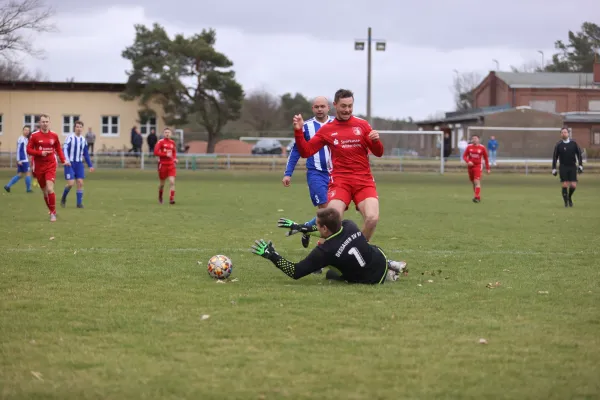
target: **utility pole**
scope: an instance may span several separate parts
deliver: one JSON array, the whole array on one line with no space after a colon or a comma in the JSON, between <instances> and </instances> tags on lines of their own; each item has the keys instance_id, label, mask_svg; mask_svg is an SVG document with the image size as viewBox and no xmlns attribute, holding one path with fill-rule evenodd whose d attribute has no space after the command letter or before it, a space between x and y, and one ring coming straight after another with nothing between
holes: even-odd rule
<instances>
[{"instance_id":1,"label":"utility pole","mask_svg":"<svg viewBox=\"0 0 600 400\"><path fill-rule=\"evenodd\" d=\"M367 39L359 39L355 40L355 51L364 51L367 47L367 96L366 103L367 101L366 112L366 118L369 123L372 124L371 115L371 106L372 100L371 96L372 82L372 43L375 42L375 51L386 51L386 41L381 39L375 40L372 37L372 28L369 26L368 31Z\"/></svg>"}]
</instances>

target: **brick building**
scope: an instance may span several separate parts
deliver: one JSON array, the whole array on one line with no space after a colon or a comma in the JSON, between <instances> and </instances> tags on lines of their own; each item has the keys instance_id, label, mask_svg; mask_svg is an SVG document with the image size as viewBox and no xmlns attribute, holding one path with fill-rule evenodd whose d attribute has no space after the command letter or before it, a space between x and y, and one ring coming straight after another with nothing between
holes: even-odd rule
<instances>
[{"instance_id":1,"label":"brick building","mask_svg":"<svg viewBox=\"0 0 600 400\"><path fill-rule=\"evenodd\" d=\"M547 147L556 142L561 126L568 126L571 130L572 136L589 155L600 158L600 60L597 61L592 74L574 73L532 73L492 72L473 90L475 109L457 112L447 112L444 118L418 122L419 128L425 130L445 130L452 134L452 146L455 150L461 138L467 138L467 133L475 133L476 129L469 132L468 126L511 127L513 130L478 130L485 142L487 138L493 134L502 142L512 143L509 145L499 146L498 157L548 157ZM546 130L515 130L514 127L547 128ZM550 130L555 126L557 131Z\"/></svg>"}]
</instances>

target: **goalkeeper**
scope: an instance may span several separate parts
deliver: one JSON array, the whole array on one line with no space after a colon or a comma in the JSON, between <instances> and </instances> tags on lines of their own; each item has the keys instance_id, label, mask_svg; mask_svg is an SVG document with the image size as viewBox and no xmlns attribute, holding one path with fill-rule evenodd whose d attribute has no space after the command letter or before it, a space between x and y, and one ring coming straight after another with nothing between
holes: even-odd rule
<instances>
[{"instance_id":1,"label":"goalkeeper","mask_svg":"<svg viewBox=\"0 0 600 400\"><path fill-rule=\"evenodd\" d=\"M327 273L327 279L346 281L350 283L373 284L381 284L388 280L396 281L400 273L407 274L406 262L388 260L386 256L380 248L369 244L355 223L349 220L342 220L338 211L332 208L324 208L317 211L316 226L324 242L314 248L306 258L297 263L291 262L280 255L275 249L271 241L257 240L252 248L252 252L269 260L279 269L293 279L299 279L328 266L335 268L339 273L330 269Z\"/></svg>"}]
</instances>

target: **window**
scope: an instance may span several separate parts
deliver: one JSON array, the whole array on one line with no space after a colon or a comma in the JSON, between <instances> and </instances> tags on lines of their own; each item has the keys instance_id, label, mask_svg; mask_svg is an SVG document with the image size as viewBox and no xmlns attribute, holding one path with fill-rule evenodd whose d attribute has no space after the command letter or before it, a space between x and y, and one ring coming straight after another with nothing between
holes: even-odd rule
<instances>
[{"instance_id":1,"label":"window","mask_svg":"<svg viewBox=\"0 0 600 400\"><path fill-rule=\"evenodd\" d=\"M155 116L153 117L149 117L142 120L140 124L140 130L141 134L145 136L149 134L153 128L156 134L157 125L156 122L156 118Z\"/></svg>"},{"instance_id":2,"label":"window","mask_svg":"<svg viewBox=\"0 0 600 400\"><path fill-rule=\"evenodd\" d=\"M25 115L24 118L24 126L28 126L30 127L30 131L33 132L39 129L39 128L38 124L40 119L40 115L36 115L33 114L29 115Z\"/></svg>"},{"instance_id":3,"label":"window","mask_svg":"<svg viewBox=\"0 0 600 400\"><path fill-rule=\"evenodd\" d=\"M67 135L74 132L74 128L75 122L79 120L80 119L79 115L64 115L63 118L63 126L62 131L63 135Z\"/></svg>"},{"instance_id":4,"label":"window","mask_svg":"<svg viewBox=\"0 0 600 400\"><path fill-rule=\"evenodd\" d=\"M592 132L592 144L595 145L600 145L600 128L598 128L598 129Z\"/></svg>"},{"instance_id":5,"label":"window","mask_svg":"<svg viewBox=\"0 0 600 400\"><path fill-rule=\"evenodd\" d=\"M101 135L106 136L119 136L119 116L101 116Z\"/></svg>"},{"instance_id":6,"label":"window","mask_svg":"<svg viewBox=\"0 0 600 400\"><path fill-rule=\"evenodd\" d=\"M556 101L554 100L532 100L529 104L532 109L545 112L551 113L555 113L556 111Z\"/></svg>"},{"instance_id":7,"label":"window","mask_svg":"<svg viewBox=\"0 0 600 400\"><path fill-rule=\"evenodd\" d=\"M589 103L589 111L600 111L600 100L590 100Z\"/></svg>"},{"instance_id":8,"label":"window","mask_svg":"<svg viewBox=\"0 0 600 400\"><path fill-rule=\"evenodd\" d=\"M0 114L0 135L4 134L3 133L3 116L4 115Z\"/></svg>"}]
</instances>

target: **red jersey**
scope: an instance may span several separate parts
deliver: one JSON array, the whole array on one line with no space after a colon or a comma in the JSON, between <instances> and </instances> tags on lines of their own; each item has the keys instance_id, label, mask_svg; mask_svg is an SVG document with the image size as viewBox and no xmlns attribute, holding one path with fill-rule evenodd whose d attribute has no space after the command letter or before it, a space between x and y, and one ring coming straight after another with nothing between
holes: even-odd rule
<instances>
[{"instance_id":1,"label":"red jersey","mask_svg":"<svg viewBox=\"0 0 600 400\"><path fill-rule=\"evenodd\" d=\"M157 142L154 148L154 155L159 157L159 161L161 165L171 165L175 164L176 156L176 143L171 139L163 138Z\"/></svg>"},{"instance_id":2,"label":"red jersey","mask_svg":"<svg viewBox=\"0 0 600 400\"><path fill-rule=\"evenodd\" d=\"M65 157L57 134L51 131L45 133L38 130L30 135L27 147L27 153L32 156L34 168L38 171L43 171L54 168L57 166L56 157L57 155L62 163L65 163ZM42 154L43 150L49 153L44 156Z\"/></svg>"},{"instance_id":3,"label":"red jersey","mask_svg":"<svg viewBox=\"0 0 600 400\"><path fill-rule=\"evenodd\" d=\"M346 122L336 118L330 122L321 126L314 136L309 141L305 140L303 129L295 130L295 143L300 155L305 159L317 153L323 146L327 145L331 153L332 167L331 174L332 178L340 178L350 180L362 179L372 180L369 159L369 149L376 157L382 157L384 150L383 145L380 140L376 141L371 140L368 136L372 129L368 122L352 115Z\"/></svg>"},{"instance_id":4,"label":"red jersey","mask_svg":"<svg viewBox=\"0 0 600 400\"><path fill-rule=\"evenodd\" d=\"M465 162L472 162L474 166L481 166L482 162L482 158L485 162L486 170L490 170L488 156L486 148L482 144L476 145L471 144L467 146L464 152L463 158Z\"/></svg>"}]
</instances>

